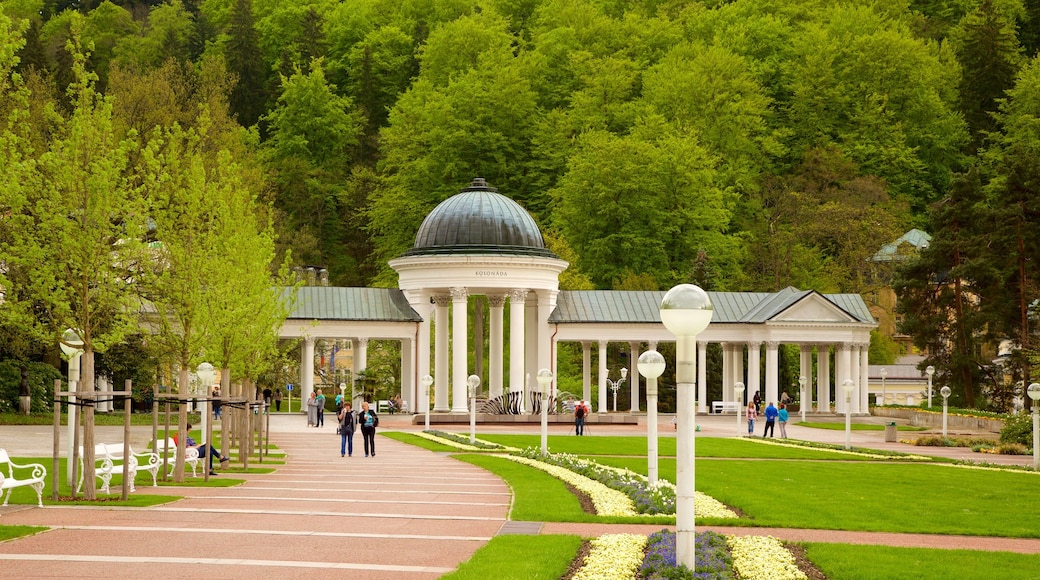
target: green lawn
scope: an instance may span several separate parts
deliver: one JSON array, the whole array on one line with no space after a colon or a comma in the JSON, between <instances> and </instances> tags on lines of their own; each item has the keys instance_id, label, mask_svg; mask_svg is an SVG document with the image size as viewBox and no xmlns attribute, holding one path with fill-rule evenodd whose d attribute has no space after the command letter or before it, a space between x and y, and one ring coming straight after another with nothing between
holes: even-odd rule
<instances>
[{"instance_id":1,"label":"green lawn","mask_svg":"<svg viewBox=\"0 0 1040 580\"><path fill-rule=\"evenodd\" d=\"M961 580L1027 580L1040 578L1040 555L1030 555L1006 552L986 552L980 551L910 548L898 548L879 546L819 543L806 544L806 556L829 578L847 580L867 580L912 578L916 580L947 580L954 578Z\"/></svg>"},{"instance_id":2,"label":"green lawn","mask_svg":"<svg viewBox=\"0 0 1040 580\"><path fill-rule=\"evenodd\" d=\"M845 424L837 422L799 422L794 424L804 427L831 430L845 430ZM879 431L884 430L885 425L852 423L849 430L860 431ZM897 431L908 431L908 432L929 430L929 427L923 427L904 425L897 425Z\"/></svg>"},{"instance_id":3,"label":"green lawn","mask_svg":"<svg viewBox=\"0 0 1040 580\"><path fill-rule=\"evenodd\" d=\"M505 535L495 537L455 571L441 577L441 580L484 580L492 577L498 580L556 580L563 577L581 545L582 541L578 536L566 535L529 536L523 535ZM534 553L538 557L528 557Z\"/></svg>"}]
</instances>

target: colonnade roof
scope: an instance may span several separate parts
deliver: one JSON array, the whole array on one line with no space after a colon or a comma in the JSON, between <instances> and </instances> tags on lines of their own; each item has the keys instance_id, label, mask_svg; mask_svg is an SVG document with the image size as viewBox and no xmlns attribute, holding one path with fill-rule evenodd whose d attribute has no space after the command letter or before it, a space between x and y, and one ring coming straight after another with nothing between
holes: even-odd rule
<instances>
[{"instance_id":1,"label":"colonnade roof","mask_svg":"<svg viewBox=\"0 0 1040 580\"><path fill-rule=\"evenodd\" d=\"M382 288L354 287L305 286L297 289L296 304L287 318L291 320L330 320L383 322L421 322L422 318L409 304L402 290Z\"/></svg>"},{"instance_id":2,"label":"colonnade roof","mask_svg":"<svg viewBox=\"0 0 1040 580\"><path fill-rule=\"evenodd\" d=\"M386 322L419 322L423 319L409 304L403 292L399 289L309 286L298 288L296 304L288 318L292 320L332 320ZM849 322L873 324L874 320L861 296L857 294L821 294L789 287L776 293L734 292L708 292L714 308L713 323L762 324L782 317L787 313L793 312L798 305L813 302L828 304L848 317ZM557 306L547 322L557 324L586 323L643 324L660 322L659 307L665 291L615 291L595 290L591 291L560 291L557 300ZM834 322L832 317L820 321Z\"/></svg>"}]
</instances>

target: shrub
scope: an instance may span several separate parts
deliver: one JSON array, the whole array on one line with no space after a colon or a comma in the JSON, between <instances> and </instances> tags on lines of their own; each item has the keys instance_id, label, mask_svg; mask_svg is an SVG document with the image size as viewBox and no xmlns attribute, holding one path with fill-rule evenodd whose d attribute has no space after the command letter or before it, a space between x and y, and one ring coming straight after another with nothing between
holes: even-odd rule
<instances>
[{"instance_id":1,"label":"shrub","mask_svg":"<svg viewBox=\"0 0 1040 580\"><path fill-rule=\"evenodd\" d=\"M998 453L1005 455L1026 455L1030 454L1029 448L1025 445L1018 443L1002 443L996 447Z\"/></svg>"},{"instance_id":2,"label":"shrub","mask_svg":"<svg viewBox=\"0 0 1040 580\"><path fill-rule=\"evenodd\" d=\"M1032 421L1029 413L1019 413L1005 417L1003 423L1003 427L1000 433L1000 443L1018 443L1024 445L1030 445L1032 440Z\"/></svg>"}]
</instances>

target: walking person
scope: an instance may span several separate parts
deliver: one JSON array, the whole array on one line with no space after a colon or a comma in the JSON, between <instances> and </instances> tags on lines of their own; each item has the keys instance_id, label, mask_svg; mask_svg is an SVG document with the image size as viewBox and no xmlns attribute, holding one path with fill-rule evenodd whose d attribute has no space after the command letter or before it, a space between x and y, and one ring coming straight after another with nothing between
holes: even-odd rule
<instances>
[{"instance_id":1,"label":"walking person","mask_svg":"<svg viewBox=\"0 0 1040 580\"><path fill-rule=\"evenodd\" d=\"M787 404L781 403L778 413L778 420L780 428L781 436L783 438L787 438L786 429L786 425L789 419L789 413L787 409Z\"/></svg>"},{"instance_id":2,"label":"walking person","mask_svg":"<svg viewBox=\"0 0 1040 580\"><path fill-rule=\"evenodd\" d=\"M276 409L276 412L280 412L280 408L283 398L282 392L280 388L275 391L274 398L275 405Z\"/></svg>"},{"instance_id":3,"label":"walking person","mask_svg":"<svg viewBox=\"0 0 1040 580\"><path fill-rule=\"evenodd\" d=\"M575 424L575 432L577 436L582 436L584 433L585 420L588 411L584 404L584 401L579 401L575 406L574 410Z\"/></svg>"},{"instance_id":4,"label":"walking person","mask_svg":"<svg viewBox=\"0 0 1040 580\"><path fill-rule=\"evenodd\" d=\"M220 419L222 411L220 397L220 389L219 385L214 386L211 392L211 397L213 400L212 408L213 408L214 419Z\"/></svg>"},{"instance_id":5,"label":"walking person","mask_svg":"<svg viewBox=\"0 0 1040 580\"><path fill-rule=\"evenodd\" d=\"M375 412L371 410L368 401L362 402L362 411L358 416L357 421L361 428L364 443L365 457L375 456L375 432L378 425L378 417Z\"/></svg>"},{"instance_id":6,"label":"walking person","mask_svg":"<svg viewBox=\"0 0 1040 580\"><path fill-rule=\"evenodd\" d=\"M753 437L755 420L757 413L754 402L750 402L748 406L746 411L746 415L748 428L748 435Z\"/></svg>"},{"instance_id":7,"label":"walking person","mask_svg":"<svg viewBox=\"0 0 1040 580\"><path fill-rule=\"evenodd\" d=\"M771 400L765 410L765 425L763 435L762 437L765 438L768 432L769 437L774 437L775 429L775 423L779 413L773 402Z\"/></svg>"},{"instance_id":8,"label":"walking person","mask_svg":"<svg viewBox=\"0 0 1040 580\"><path fill-rule=\"evenodd\" d=\"M317 420L317 404L316 393L312 391L309 396L306 405L308 421L307 424L308 427L316 426Z\"/></svg>"},{"instance_id":9,"label":"walking person","mask_svg":"<svg viewBox=\"0 0 1040 580\"><path fill-rule=\"evenodd\" d=\"M316 427L324 427L324 410L326 399L320 387L317 391L316 399L317 409Z\"/></svg>"},{"instance_id":10,"label":"walking person","mask_svg":"<svg viewBox=\"0 0 1040 580\"><path fill-rule=\"evenodd\" d=\"M758 411L759 412L761 404L761 399L762 401L761 395L759 391L755 391L753 397L753 401L757 415Z\"/></svg>"},{"instance_id":11,"label":"walking person","mask_svg":"<svg viewBox=\"0 0 1040 580\"><path fill-rule=\"evenodd\" d=\"M352 440L354 434L356 422L352 408L352 404L348 401L344 400L338 415L339 425L339 430L341 437L341 457L348 456L352 456L353 443Z\"/></svg>"}]
</instances>

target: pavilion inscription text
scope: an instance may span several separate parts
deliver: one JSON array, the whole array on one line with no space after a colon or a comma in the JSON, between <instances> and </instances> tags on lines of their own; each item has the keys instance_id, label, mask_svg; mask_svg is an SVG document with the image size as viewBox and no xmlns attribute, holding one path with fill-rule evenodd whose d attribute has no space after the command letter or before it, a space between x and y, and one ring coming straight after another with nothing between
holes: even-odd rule
<instances>
[{"instance_id":1,"label":"pavilion inscription text","mask_svg":"<svg viewBox=\"0 0 1040 580\"><path fill-rule=\"evenodd\" d=\"M504 271L486 270L477 270L474 274L478 277L504 277L508 276L508 273Z\"/></svg>"}]
</instances>

